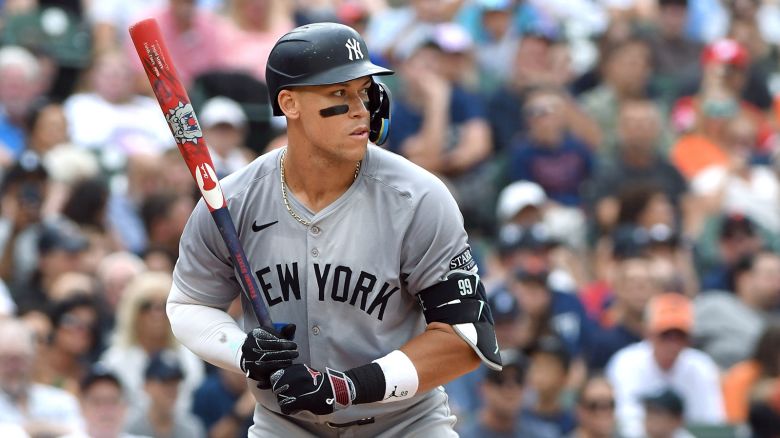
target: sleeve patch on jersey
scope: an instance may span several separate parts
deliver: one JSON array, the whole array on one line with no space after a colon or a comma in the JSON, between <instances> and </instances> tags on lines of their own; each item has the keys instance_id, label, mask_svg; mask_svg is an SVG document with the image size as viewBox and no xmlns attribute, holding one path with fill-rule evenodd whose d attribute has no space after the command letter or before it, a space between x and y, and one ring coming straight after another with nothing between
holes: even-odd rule
<instances>
[{"instance_id":1,"label":"sleeve patch on jersey","mask_svg":"<svg viewBox=\"0 0 780 438\"><path fill-rule=\"evenodd\" d=\"M454 257L452 259L449 264L449 270L462 270L471 271L477 265L474 259L469 245L460 253Z\"/></svg>"}]
</instances>

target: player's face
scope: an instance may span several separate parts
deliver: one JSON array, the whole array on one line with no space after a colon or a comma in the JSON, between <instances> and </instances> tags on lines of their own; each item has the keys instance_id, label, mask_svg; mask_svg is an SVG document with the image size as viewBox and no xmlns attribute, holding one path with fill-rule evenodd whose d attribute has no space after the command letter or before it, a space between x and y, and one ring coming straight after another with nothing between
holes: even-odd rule
<instances>
[{"instance_id":1,"label":"player's face","mask_svg":"<svg viewBox=\"0 0 780 438\"><path fill-rule=\"evenodd\" d=\"M371 84L371 77L363 77L340 84L295 88L295 94L299 102L301 126L309 142L328 153L344 159L355 160L362 159L368 140L369 129L368 90Z\"/></svg>"}]
</instances>

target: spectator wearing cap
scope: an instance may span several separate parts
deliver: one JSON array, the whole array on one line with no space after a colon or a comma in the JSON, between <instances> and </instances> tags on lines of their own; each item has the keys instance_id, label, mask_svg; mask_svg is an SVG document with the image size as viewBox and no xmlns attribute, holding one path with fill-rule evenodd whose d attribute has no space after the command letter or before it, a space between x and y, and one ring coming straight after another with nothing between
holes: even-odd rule
<instances>
[{"instance_id":1,"label":"spectator wearing cap","mask_svg":"<svg viewBox=\"0 0 780 438\"><path fill-rule=\"evenodd\" d=\"M509 280L518 268L529 269L535 271L549 271L548 283L551 288L566 292L574 292L578 287L582 279L584 268L576 258L575 252L552 235L551 227L544 223L538 223L528 226L522 226L515 223L506 223L499 229L496 243L498 256L498 266L493 270L499 272L492 280L500 287Z\"/></svg>"},{"instance_id":2,"label":"spectator wearing cap","mask_svg":"<svg viewBox=\"0 0 780 438\"><path fill-rule=\"evenodd\" d=\"M575 410L577 422L577 428L566 438L612 438L616 436L614 392L612 386L604 376L599 374L589 376L577 393Z\"/></svg>"},{"instance_id":3,"label":"spectator wearing cap","mask_svg":"<svg viewBox=\"0 0 780 438\"><path fill-rule=\"evenodd\" d=\"M251 152L244 146L248 127L248 120L241 106L233 100L223 96L216 96L205 102L199 116L204 135L208 140L208 144L217 174L221 178L243 167L253 159Z\"/></svg>"},{"instance_id":4,"label":"spectator wearing cap","mask_svg":"<svg viewBox=\"0 0 780 438\"><path fill-rule=\"evenodd\" d=\"M528 128L527 136L518 137L511 144L507 157L507 177L509 181L526 180L535 182L542 187L550 200L567 207L580 208L583 204L579 187L591 176L593 169L593 155L588 146L572 134L567 127L565 98L558 88L539 88L527 93L523 111Z\"/></svg>"},{"instance_id":5,"label":"spectator wearing cap","mask_svg":"<svg viewBox=\"0 0 780 438\"><path fill-rule=\"evenodd\" d=\"M544 189L536 182L520 180L509 184L500 191L497 201L497 220L500 225L509 223L516 224L524 228L529 228L537 224L545 224L555 235L562 245L558 248L566 248L574 251L581 250L584 245L584 228L582 216L578 211L574 211L549 201Z\"/></svg>"},{"instance_id":6,"label":"spectator wearing cap","mask_svg":"<svg viewBox=\"0 0 780 438\"><path fill-rule=\"evenodd\" d=\"M126 430L133 434L152 436L158 438L206 438L206 433L199 419L189 412L176 409L179 387L185 375L176 353L172 351L163 350L150 357L144 372L144 378L143 389L148 396L149 404L147 408L133 413L128 421Z\"/></svg>"},{"instance_id":7,"label":"spectator wearing cap","mask_svg":"<svg viewBox=\"0 0 780 438\"><path fill-rule=\"evenodd\" d=\"M59 219L45 222L41 226L37 244L37 266L28 282L16 284L12 289L21 311L33 310L45 312L51 299L50 295L52 287L61 276L71 272L83 272L83 255L88 246L88 242L77 226L67 219Z\"/></svg>"},{"instance_id":8,"label":"spectator wearing cap","mask_svg":"<svg viewBox=\"0 0 780 438\"><path fill-rule=\"evenodd\" d=\"M703 352L689 347L694 321L694 310L690 299L678 293L665 293L651 298L646 311L644 340L626 347L617 352L607 364L606 374L616 391L616 413L621 437L641 437L644 432L644 412L642 404L642 397L668 387L678 392L686 407L684 418L686 424L724 424L725 415L718 368L712 359Z\"/></svg>"},{"instance_id":9,"label":"spectator wearing cap","mask_svg":"<svg viewBox=\"0 0 780 438\"><path fill-rule=\"evenodd\" d=\"M473 44L466 32L452 24L439 24L431 27L404 54L403 60L398 67L399 79L403 85L401 91L393 96L393 135L389 138L387 147L446 180L461 208L467 228L490 225L493 219L485 208L485 202L494 198L492 168L485 162L492 152L492 144L484 106L481 98L461 85L452 66L460 53L471 50Z\"/></svg>"},{"instance_id":10,"label":"spectator wearing cap","mask_svg":"<svg viewBox=\"0 0 780 438\"><path fill-rule=\"evenodd\" d=\"M503 289L499 289L488 295L488 305L493 316L497 342L501 349L524 351L532 346L533 336L529 319L525 316L516 299L511 293ZM481 401L478 396L480 383L484 377L487 367L481 367L476 371L465 375L445 385L451 409L461 423L470 423L481 405Z\"/></svg>"},{"instance_id":11,"label":"spectator wearing cap","mask_svg":"<svg viewBox=\"0 0 780 438\"><path fill-rule=\"evenodd\" d=\"M697 267L701 281L701 290L732 290L731 273L735 265L744 257L756 253L763 247L776 248L776 238L763 229L747 216L737 213L725 213L705 223L705 227L696 241Z\"/></svg>"},{"instance_id":12,"label":"spectator wearing cap","mask_svg":"<svg viewBox=\"0 0 780 438\"><path fill-rule=\"evenodd\" d=\"M144 370L151 357L163 350L170 350L175 352L183 370L184 378L179 386L178 409L182 411L190 410L192 394L201 383L205 372L203 362L191 352L176 342L170 327L170 323L165 312L165 304L172 282L170 273L154 272L144 272L135 276L125 289L117 311L117 323L113 338L108 348L100 357L101 362L120 377L126 390L129 403L136 410L148 407L148 396L143 390Z\"/></svg>"},{"instance_id":13,"label":"spectator wearing cap","mask_svg":"<svg viewBox=\"0 0 780 438\"><path fill-rule=\"evenodd\" d=\"M685 407L683 401L677 393L670 389L666 388L656 393L645 396L642 399L645 412L645 433L647 438L695 438L692 434L683 428Z\"/></svg>"},{"instance_id":14,"label":"spectator wearing cap","mask_svg":"<svg viewBox=\"0 0 780 438\"><path fill-rule=\"evenodd\" d=\"M703 351L712 357L723 370L729 368L738 362L747 359L754 349L767 321L780 304L780 255L770 251L763 250L741 258L731 272L733 287L728 291L708 291L698 296L695 301L694 343Z\"/></svg>"},{"instance_id":15,"label":"spectator wearing cap","mask_svg":"<svg viewBox=\"0 0 780 438\"><path fill-rule=\"evenodd\" d=\"M20 320L11 318L0 320L0 424L10 424L20 426L31 436L58 436L82 430L84 425L77 399L66 391L46 385L34 383L32 379L34 364L37 359L36 343L32 331Z\"/></svg>"},{"instance_id":16,"label":"spectator wearing cap","mask_svg":"<svg viewBox=\"0 0 780 438\"><path fill-rule=\"evenodd\" d=\"M760 108L742 99L741 93L746 81L746 73L750 63L750 56L745 47L733 39L720 39L707 46L702 53L703 76L697 94L679 99L672 109L671 114L673 129L682 135L671 149L671 160L689 181L702 170L713 165L728 165L728 155L724 149L727 142L727 120L741 114L751 119L755 127L755 139L750 142L753 154L766 156L772 140L773 130Z\"/></svg>"},{"instance_id":17,"label":"spectator wearing cap","mask_svg":"<svg viewBox=\"0 0 780 438\"><path fill-rule=\"evenodd\" d=\"M62 438L145 438L139 435L132 435L124 432L128 406L120 380L114 373L104 368L99 364L95 364L80 382L80 405L86 422L84 433L76 433L68 435Z\"/></svg>"},{"instance_id":18,"label":"spectator wearing cap","mask_svg":"<svg viewBox=\"0 0 780 438\"><path fill-rule=\"evenodd\" d=\"M568 389L576 387L584 380L586 370L584 356L590 347L594 328L593 321L588 318L582 305L578 298L572 294L551 289L548 285L548 279L549 273L545 270L534 270L529 267L524 268L520 267L516 269L507 284L508 291L514 295L524 313L528 319L533 343L546 335L557 335L562 341L571 359L571 368L567 385Z\"/></svg>"},{"instance_id":19,"label":"spectator wearing cap","mask_svg":"<svg viewBox=\"0 0 780 438\"><path fill-rule=\"evenodd\" d=\"M556 436L564 436L572 432L576 426L576 421L572 412L563 405L569 370L571 363L571 358L564 343L554 335L548 335L537 340L530 350L530 364L527 378L528 388L533 394L534 403L524 411L527 418L533 418L537 421L551 425L556 431Z\"/></svg>"},{"instance_id":20,"label":"spectator wearing cap","mask_svg":"<svg viewBox=\"0 0 780 438\"><path fill-rule=\"evenodd\" d=\"M528 360L519 350L501 350L503 366L502 372L488 369L480 385L480 394L484 403L476 417L470 424L463 425L459 432L462 438L505 438L522 437L551 438L558 437L555 428L548 424L536 421L532 418L526 418L522 412L522 406L524 394L526 387L526 373L528 366Z\"/></svg>"}]
</instances>

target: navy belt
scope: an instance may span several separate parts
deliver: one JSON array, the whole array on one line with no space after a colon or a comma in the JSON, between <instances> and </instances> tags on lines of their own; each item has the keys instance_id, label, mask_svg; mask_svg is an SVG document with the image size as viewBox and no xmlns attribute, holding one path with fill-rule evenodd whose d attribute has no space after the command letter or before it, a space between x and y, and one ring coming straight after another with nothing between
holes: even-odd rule
<instances>
[{"instance_id":1,"label":"navy belt","mask_svg":"<svg viewBox=\"0 0 780 438\"><path fill-rule=\"evenodd\" d=\"M368 418L364 418L360 419L350 422L344 423L340 423L326 422L326 426L333 428L341 428L371 424L375 422L375 417L370 417Z\"/></svg>"}]
</instances>

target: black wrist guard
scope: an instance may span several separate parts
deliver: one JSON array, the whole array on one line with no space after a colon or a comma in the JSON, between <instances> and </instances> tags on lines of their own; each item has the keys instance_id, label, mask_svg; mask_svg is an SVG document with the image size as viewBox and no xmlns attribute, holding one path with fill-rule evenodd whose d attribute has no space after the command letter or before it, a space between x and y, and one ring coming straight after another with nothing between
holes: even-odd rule
<instances>
[{"instance_id":1,"label":"black wrist guard","mask_svg":"<svg viewBox=\"0 0 780 438\"><path fill-rule=\"evenodd\" d=\"M373 362L368 364L348 370L345 373L352 381L354 385L356 394L353 404L371 403L380 401L384 398L386 387L386 383L384 374L379 364Z\"/></svg>"}]
</instances>

